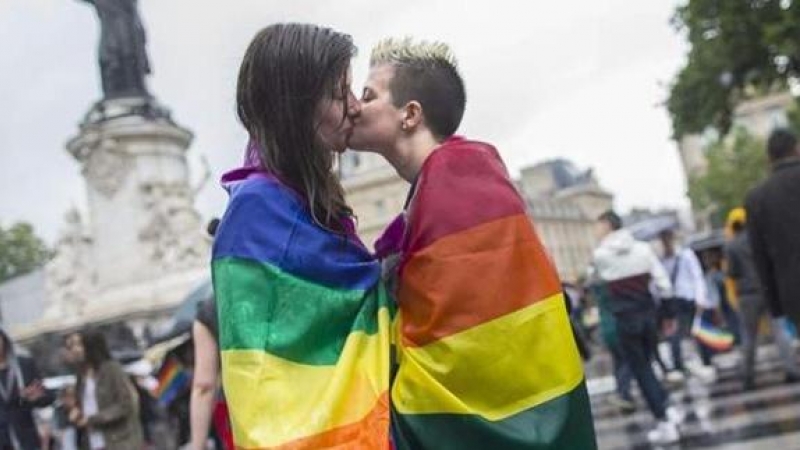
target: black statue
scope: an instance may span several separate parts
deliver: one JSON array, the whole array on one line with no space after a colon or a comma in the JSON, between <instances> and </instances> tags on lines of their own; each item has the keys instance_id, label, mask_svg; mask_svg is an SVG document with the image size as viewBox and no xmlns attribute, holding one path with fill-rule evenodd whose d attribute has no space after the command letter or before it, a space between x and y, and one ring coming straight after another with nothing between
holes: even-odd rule
<instances>
[{"instance_id":1,"label":"black statue","mask_svg":"<svg viewBox=\"0 0 800 450\"><path fill-rule=\"evenodd\" d=\"M145 32L137 10L137 0L82 0L94 5L100 20L101 32L99 48L99 59L104 99L111 99L125 97L150 97L145 86L145 76L151 72L145 47L146 39Z\"/></svg>"}]
</instances>

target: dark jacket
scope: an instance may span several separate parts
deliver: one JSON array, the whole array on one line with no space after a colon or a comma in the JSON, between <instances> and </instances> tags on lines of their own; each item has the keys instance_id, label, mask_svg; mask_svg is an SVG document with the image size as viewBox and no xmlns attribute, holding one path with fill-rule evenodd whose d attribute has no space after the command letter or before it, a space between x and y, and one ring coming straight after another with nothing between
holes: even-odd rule
<instances>
[{"instance_id":1,"label":"dark jacket","mask_svg":"<svg viewBox=\"0 0 800 450\"><path fill-rule=\"evenodd\" d=\"M749 193L746 203L748 233L754 259L761 283L762 292L774 316L786 315L796 323L800 323L800 158L778 164L769 178Z\"/></svg>"},{"instance_id":2,"label":"dark jacket","mask_svg":"<svg viewBox=\"0 0 800 450\"><path fill-rule=\"evenodd\" d=\"M54 400L54 394L48 391L43 397L34 402L28 402L20 397L19 381L15 381L8 400L0 396L0 448L7 446L11 447L11 433L15 434L21 450L35 450L40 449L41 445L37 428L33 415L33 410L51 404ZM22 380L23 387L29 385L36 380L41 380L37 367L29 357L13 356L19 368L19 374ZM8 368L0 373L4 375L9 371L13 371L10 363ZM5 375L0 382L6 383Z\"/></svg>"},{"instance_id":3,"label":"dark jacket","mask_svg":"<svg viewBox=\"0 0 800 450\"><path fill-rule=\"evenodd\" d=\"M725 249L727 264L727 272L728 276L735 280L737 290L740 295L755 295L760 294L761 290L760 282L754 260L752 251L747 234L743 232L738 234L730 241L726 244Z\"/></svg>"},{"instance_id":4,"label":"dark jacket","mask_svg":"<svg viewBox=\"0 0 800 450\"><path fill-rule=\"evenodd\" d=\"M110 450L140 450L144 447L142 431L139 416L137 395L127 376L120 365L115 361L110 360L103 362L95 373L95 380L96 384L95 393L98 406L98 413L88 418L88 425L90 429L102 432L105 442L106 448ZM87 430L81 430L79 438L80 448L84 450L89 450L89 438ZM80 374L77 383L77 394L80 401L83 397L85 386L85 378Z\"/></svg>"}]
</instances>

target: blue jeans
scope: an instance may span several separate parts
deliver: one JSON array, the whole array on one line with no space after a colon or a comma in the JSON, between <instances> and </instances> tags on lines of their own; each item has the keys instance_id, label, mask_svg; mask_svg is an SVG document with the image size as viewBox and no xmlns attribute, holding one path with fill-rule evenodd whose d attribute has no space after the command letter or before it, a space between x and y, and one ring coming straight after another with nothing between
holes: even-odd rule
<instances>
[{"instance_id":1,"label":"blue jeans","mask_svg":"<svg viewBox=\"0 0 800 450\"><path fill-rule=\"evenodd\" d=\"M613 372L615 379L617 392L620 397L628 401L632 401L631 388L631 382L634 377L629 364L626 360L619 342L608 345L612 360Z\"/></svg>"}]
</instances>

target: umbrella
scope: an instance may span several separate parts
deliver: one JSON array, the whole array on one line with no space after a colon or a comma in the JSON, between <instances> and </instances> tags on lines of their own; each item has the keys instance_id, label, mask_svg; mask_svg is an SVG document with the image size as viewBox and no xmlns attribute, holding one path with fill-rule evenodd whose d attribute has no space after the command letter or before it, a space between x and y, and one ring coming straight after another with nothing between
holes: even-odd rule
<instances>
[{"instance_id":1,"label":"umbrella","mask_svg":"<svg viewBox=\"0 0 800 450\"><path fill-rule=\"evenodd\" d=\"M674 215L665 216L658 216L650 218L625 226L637 240L645 241L649 241L658 237L661 232L668 230L674 230L680 227L678 220Z\"/></svg>"}]
</instances>

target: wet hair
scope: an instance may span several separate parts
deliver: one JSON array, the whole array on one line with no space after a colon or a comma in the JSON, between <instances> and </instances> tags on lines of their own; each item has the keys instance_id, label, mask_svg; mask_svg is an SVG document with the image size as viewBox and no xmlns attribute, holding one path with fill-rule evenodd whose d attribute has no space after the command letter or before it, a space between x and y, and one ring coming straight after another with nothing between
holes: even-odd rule
<instances>
[{"instance_id":1,"label":"wet hair","mask_svg":"<svg viewBox=\"0 0 800 450\"><path fill-rule=\"evenodd\" d=\"M731 223L731 230L735 233L739 233L745 229L745 223L741 221L735 221Z\"/></svg>"},{"instance_id":2,"label":"wet hair","mask_svg":"<svg viewBox=\"0 0 800 450\"><path fill-rule=\"evenodd\" d=\"M309 24L286 23L270 25L256 34L246 52L239 71L237 89L237 115L258 148L259 164L305 196L313 218L320 226L337 231L344 231L343 218L353 214L345 202L343 189L333 170L334 155L318 138L317 108L322 101L343 96L345 105L342 121L346 119L348 87L340 82L346 75L356 49L350 36L331 29Z\"/></svg>"},{"instance_id":3,"label":"wet hair","mask_svg":"<svg viewBox=\"0 0 800 450\"><path fill-rule=\"evenodd\" d=\"M415 41L411 38L398 39L390 38L378 43L371 53L370 66L389 64L394 67L394 74L389 86L395 107L399 108L411 101L418 101L422 107L425 124L436 138L444 139L453 135L460 125L464 114L466 102L466 93L463 80L459 72L457 62L449 46L440 42Z\"/></svg>"},{"instance_id":4,"label":"wet hair","mask_svg":"<svg viewBox=\"0 0 800 450\"><path fill-rule=\"evenodd\" d=\"M784 128L778 128L773 131L768 138L767 147L767 153L770 161L777 161L797 154L797 138L795 134L789 130Z\"/></svg>"},{"instance_id":5,"label":"wet hair","mask_svg":"<svg viewBox=\"0 0 800 450\"><path fill-rule=\"evenodd\" d=\"M623 225L622 220L618 214L612 210L609 210L604 212L598 217L597 221L603 221L609 224L610 228L614 231L621 229Z\"/></svg>"}]
</instances>

